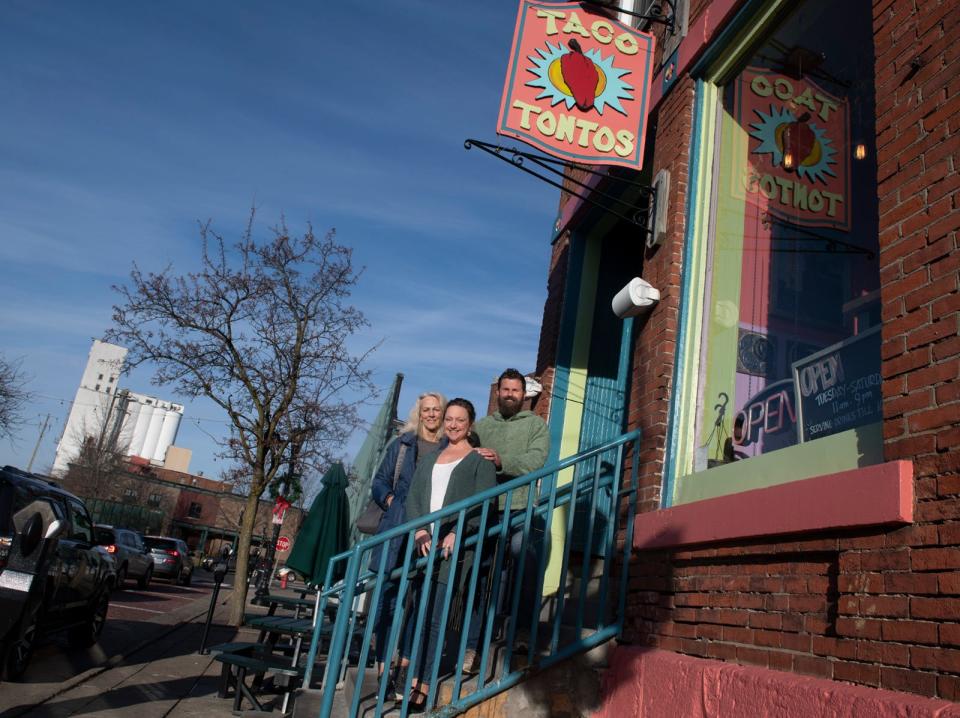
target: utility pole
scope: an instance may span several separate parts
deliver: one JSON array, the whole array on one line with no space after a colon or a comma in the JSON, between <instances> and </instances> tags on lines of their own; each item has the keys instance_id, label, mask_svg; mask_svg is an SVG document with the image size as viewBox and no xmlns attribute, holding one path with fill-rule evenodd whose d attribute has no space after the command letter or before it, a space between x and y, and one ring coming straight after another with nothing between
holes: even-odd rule
<instances>
[{"instance_id":1,"label":"utility pole","mask_svg":"<svg viewBox=\"0 0 960 718\"><path fill-rule=\"evenodd\" d=\"M32 453L26 470L28 473L32 470L32 466L46 430L50 419L50 414L48 413L45 417L41 428L39 436Z\"/></svg>"}]
</instances>

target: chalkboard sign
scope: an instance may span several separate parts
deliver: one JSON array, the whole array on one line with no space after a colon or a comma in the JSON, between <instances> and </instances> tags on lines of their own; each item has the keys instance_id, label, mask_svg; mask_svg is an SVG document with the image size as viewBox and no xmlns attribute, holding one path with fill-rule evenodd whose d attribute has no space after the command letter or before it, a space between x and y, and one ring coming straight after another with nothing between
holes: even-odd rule
<instances>
[{"instance_id":1,"label":"chalkboard sign","mask_svg":"<svg viewBox=\"0 0 960 718\"><path fill-rule=\"evenodd\" d=\"M808 356L792 364L798 415L797 420L799 442L806 442L882 420L882 400L880 366L880 325Z\"/></svg>"}]
</instances>

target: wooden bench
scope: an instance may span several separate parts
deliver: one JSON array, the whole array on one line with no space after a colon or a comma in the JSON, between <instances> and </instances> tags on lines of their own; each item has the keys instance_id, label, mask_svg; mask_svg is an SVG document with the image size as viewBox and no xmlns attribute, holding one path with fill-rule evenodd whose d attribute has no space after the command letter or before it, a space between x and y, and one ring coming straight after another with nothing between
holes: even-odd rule
<instances>
[{"instance_id":1,"label":"wooden bench","mask_svg":"<svg viewBox=\"0 0 960 718\"><path fill-rule=\"evenodd\" d=\"M302 679L304 672L304 668L291 666L289 660L282 657L277 657L262 653L251 655L245 655L241 653L227 651L216 654L213 659L223 663L225 672L235 672L235 678L232 682L235 686L233 712L241 711L242 698L246 698L254 707L258 711L264 711L263 705L258 701L251 688L245 681L249 674L262 675L268 672L276 675L289 677L295 679ZM295 686L289 686L286 691L292 690Z\"/></svg>"}]
</instances>

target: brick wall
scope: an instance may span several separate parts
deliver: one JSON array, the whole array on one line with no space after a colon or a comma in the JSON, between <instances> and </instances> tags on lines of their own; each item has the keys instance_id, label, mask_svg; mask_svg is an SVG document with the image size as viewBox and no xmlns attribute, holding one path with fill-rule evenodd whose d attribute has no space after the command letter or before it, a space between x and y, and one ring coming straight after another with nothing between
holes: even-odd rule
<instances>
[{"instance_id":1,"label":"brick wall","mask_svg":"<svg viewBox=\"0 0 960 718\"><path fill-rule=\"evenodd\" d=\"M912 2L888 0L875 3L881 274L883 310L883 351L885 459L912 459L916 478L916 524L896 530L879 529L640 554L632 565L626 640L685 653L960 701L960 323L958 230L960 226L960 53L954 40L960 25L960 1L926 4L919 13ZM662 461L662 421L676 327L660 306L660 325L655 314L641 336L634 368L641 387L633 396L631 424L643 426L647 436L643 461L642 511L651 507ZM674 266L648 260L644 275L657 286L674 288L680 259L677 236L661 249ZM661 128L682 120L688 101L669 96L661 110ZM657 142L658 156L673 156L660 133Z\"/></svg>"},{"instance_id":2,"label":"brick wall","mask_svg":"<svg viewBox=\"0 0 960 718\"><path fill-rule=\"evenodd\" d=\"M917 503L914 524L897 530L871 529L635 554L631 570L626 641L701 656L960 701L960 295L957 275L960 268L960 48L955 40L960 26L960 0L916 4L905 0L879 0L874 3L881 291L883 306L883 374L885 458L914 461ZM658 508L678 318L693 91L691 79L681 77L658 109L654 170L669 166L672 178L669 233L663 245L647 255L642 276L662 291L662 301L636 330L629 423L644 430L640 470L640 511ZM551 384L565 267L563 239L554 248L537 371ZM691 23L708 3L692 2Z\"/></svg>"}]
</instances>

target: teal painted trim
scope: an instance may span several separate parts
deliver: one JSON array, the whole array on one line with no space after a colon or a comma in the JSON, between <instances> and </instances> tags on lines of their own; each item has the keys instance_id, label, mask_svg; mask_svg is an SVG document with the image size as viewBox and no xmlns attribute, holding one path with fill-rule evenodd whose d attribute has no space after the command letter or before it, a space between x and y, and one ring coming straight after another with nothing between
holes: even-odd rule
<instances>
[{"instance_id":1,"label":"teal painted trim","mask_svg":"<svg viewBox=\"0 0 960 718\"><path fill-rule=\"evenodd\" d=\"M763 6L768 4L769 0L747 0L734 16L720 32L703 53L691 66L689 72L694 78L703 76L714 63L727 51L729 46L738 34L753 24L756 14Z\"/></svg>"},{"instance_id":2,"label":"teal painted trim","mask_svg":"<svg viewBox=\"0 0 960 718\"><path fill-rule=\"evenodd\" d=\"M572 233L570 239L566 285L564 292L553 387L551 391L551 401L549 422L550 434L550 448L547 463L558 462L565 416L566 399L569 388L569 379L576 329L586 240L577 233Z\"/></svg>"},{"instance_id":3,"label":"teal painted trim","mask_svg":"<svg viewBox=\"0 0 960 718\"><path fill-rule=\"evenodd\" d=\"M695 209L697 205L698 183L701 158L701 136L705 120L703 99L705 83L701 80L697 80L695 91L694 120L690 151L691 162L688 177L688 188L685 217L686 233L684 250L677 341L674 362L673 390L671 394L668 415L668 437L665 455L661 496L661 507L666 508L672 506L677 470L675 457L678 453L680 400L679 389L683 384L683 370L686 359L688 335L692 302L690 297L692 265L691 257L696 242Z\"/></svg>"},{"instance_id":4,"label":"teal painted trim","mask_svg":"<svg viewBox=\"0 0 960 718\"><path fill-rule=\"evenodd\" d=\"M621 423L621 428L625 428L627 424L627 416L629 404L630 374L632 354L631 350L633 337L634 317L627 317L623 322L618 369L617 383L625 398Z\"/></svg>"}]
</instances>

